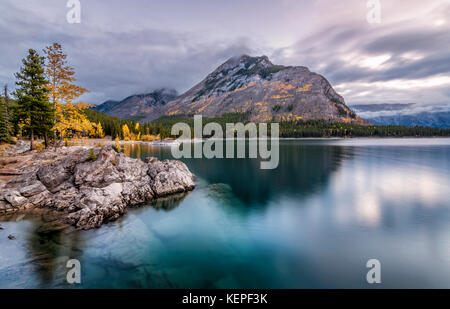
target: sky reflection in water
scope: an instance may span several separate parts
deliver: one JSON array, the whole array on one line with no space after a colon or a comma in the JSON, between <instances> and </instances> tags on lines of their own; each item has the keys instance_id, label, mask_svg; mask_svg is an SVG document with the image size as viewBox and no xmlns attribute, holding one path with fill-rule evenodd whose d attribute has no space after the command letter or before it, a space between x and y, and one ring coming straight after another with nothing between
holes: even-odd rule
<instances>
[{"instance_id":1,"label":"sky reflection in water","mask_svg":"<svg viewBox=\"0 0 450 309\"><path fill-rule=\"evenodd\" d=\"M374 288L366 283L366 261L372 258L380 259L382 267L382 288L450 288L450 210L448 189L450 184L450 139L357 139L353 140L321 140L281 141L280 164L276 170L259 170L259 160L239 159L188 159L184 160L197 176L197 187L193 192L158 201L147 207L130 210L126 216L97 230L79 231L61 227L49 216L10 217L1 219L5 231L0 231L0 287L69 287L65 281L65 262L70 258L78 258L82 264L82 288L100 288L217 287L274 288ZM156 156L163 159L171 157L168 148L135 145L125 147L125 153L133 157ZM17 235L16 241L8 241L6 233Z\"/></svg>"}]
</instances>

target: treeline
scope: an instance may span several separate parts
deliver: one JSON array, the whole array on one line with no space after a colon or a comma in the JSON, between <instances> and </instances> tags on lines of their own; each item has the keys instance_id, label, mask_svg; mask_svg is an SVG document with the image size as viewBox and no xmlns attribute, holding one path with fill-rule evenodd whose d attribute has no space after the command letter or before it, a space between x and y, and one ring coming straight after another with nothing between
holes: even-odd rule
<instances>
[{"instance_id":1,"label":"treeline","mask_svg":"<svg viewBox=\"0 0 450 309\"><path fill-rule=\"evenodd\" d=\"M139 124L139 122L132 120L125 120L109 116L100 112L90 109L89 109L84 112L90 122L100 123L105 134L113 139L117 137L122 140L133 139L133 134L135 140L141 140L147 136L158 136L163 139L171 137L170 136L171 129L159 122L157 123L151 123Z\"/></svg>"},{"instance_id":2,"label":"treeline","mask_svg":"<svg viewBox=\"0 0 450 309\"><path fill-rule=\"evenodd\" d=\"M175 138L171 134L171 130L173 125L180 122L187 123L192 129L194 125L193 115L187 116L182 116L178 115L172 116L163 116L149 123L140 124L140 123L134 120L125 120L114 117L112 117L92 109L88 109L84 113L91 122L100 123L104 131L105 135L111 136L113 140L117 137L122 140L127 139L128 131L133 134L135 140L141 140L146 139L146 136L158 136L158 139ZM212 118L203 117L203 124L206 124L210 122L216 122L220 124L224 127L226 123L231 123L246 122L247 114L237 113L229 113L220 117Z\"/></svg>"},{"instance_id":3,"label":"treeline","mask_svg":"<svg viewBox=\"0 0 450 309\"><path fill-rule=\"evenodd\" d=\"M372 125L368 126L348 123L340 123L321 120L298 120L296 121L285 121L279 122L280 137L287 138L327 137L366 137L370 136L379 137L410 137L443 136L450 136L450 129L443 129L427 127L384 126ZM186 123L193 129L194 121L192 116L164 116L152 122L153 126L157 124L170 133L170 129L175 123L182 122ZM203 125L209 122L216 122L220 124L225 131L225 123L248 122L248 115L244 113L231 113L222 115L222 117L208 118L203 117ZM269 132L270 135L270 126L268 126Z\"/></svg>"},{"instance_id":4,"label":"treeline","mask_svg":"<svg viewBox=\"0 0 450 309\"><path fill-rule=\"evenodd\" d=\"M15 75L17 88L12 93L13 100L9 98L8 90L6 85L0 103L0 143L14 143L15 139L25 136L29 137L31 149L35 149L34 139L44 139L45 147L48 147L52 142L55 147L63 144L67 139L74 138L103 137L104 133L100 122L95 123L88 120L84 112L91 106L82 102L74 102L89 90L75 84L75 70L68 64L67 55L63 52L61 44L54 43L43 50L45 56L41 56L35 49L29 49L27 55L22 61L22 67Z\"/></svg>"},{"instance_id":5,"label":"treeline","mask_svg":"<svg viewBox=\"0 0 450 309\"><path fill-rule=\"evenodd\" d=\"M279 122L280 137L289 138L328 137L366 137L370 136L379 137L415 137L438 136L450 136L450 129L442 129L427 127L384 126L371 125L369 126L346 123L335 123L323 120L298 120L296 121L287 121ZM130 120L123 120L103 114L93 110L87 110L86 114L89 120L93 122L100 122L106 134L114 138L117 136L121 139L125 138L123 131L123 126L126 125L134 134L147 135L159 135L162 139L176 136L171 136L171 129L173 125L180 122L188 124L191 129L192 138L194 133L194 120L193 115L185 116L180 115L168 116L164 116L146 124L139 125L135 131L137 122ZM220 124L225 132L225 127L227 123L248 123L248 115L244 113L229 113L219 117L209 118L203 117L202 122L203 126L208 123L213 122ZM268 126L269 132L270 135L270 126Z\"/></svg>"},{"instance_id":6,"label":"treeline","mask_svg":"<svg viewBox=\"0 0 450 309\"><path fill-rule=\"evenodd\" d=\"M279 122L280 137L287 138L329 137L415 137L438 136L450 136L450 129L442 129L427 127L384 126L372 125L368 126L346 123L335 123L323 120L299 120L295 121L287 121ZM159 135L161 139L168 138L175 138L175 136L171 136L171 129L173 125L180 122L188 124L191 129L192 138L194 133L194 120L193 115L183 116L184 115L164 116L146 124L140 125L136 121L130 120L123 120L103 114L94 110L87 110L86 114L89 120L96 123L101 123L105 133L113 138L118 137L124 140L123 126L125 125L136 135L140 134L140 136L151 135ZM218 117L208 118L203 116L202 121L203 126L210 122L214 122L220 124L225 132L225 127L227 123L248 123L248 115L244 113L229 113ZM270 135L270 126L268 126L269 133Z\"/></svg>"},{"instance_id":7,"label":"treeline","mask_svg":"<svg viewBox=\"0 0 450 309\"><path fill-rule=\"evenodd\" d=\"M438 136L450 136L450 129L442 129L427 127L384 126L372 125L368 126L346 123L334 123L321 120L307 120L309 121L297 120L299 121L280 122L280 137L291 138L314 137L368 137L372 136L377 137L415 137Z\"/></svg>"}]
</instances>

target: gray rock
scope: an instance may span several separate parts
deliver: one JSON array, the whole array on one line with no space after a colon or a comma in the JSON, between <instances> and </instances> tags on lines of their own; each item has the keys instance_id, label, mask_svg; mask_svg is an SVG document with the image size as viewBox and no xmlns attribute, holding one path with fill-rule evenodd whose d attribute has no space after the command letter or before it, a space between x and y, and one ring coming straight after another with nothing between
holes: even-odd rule
<instances>
[{"instance_id":1,"label":"gray rock","mask_svg":"<svg viewBox=\"0 0 450 309\"><path fill-rule=\"evenodd\" d=\"M26 152L30 150L30 144L31 143L20 140L18 140L15 144L11 145L4 150L4 155L8 156L13 155L21 154Z\"/></svg>"},{"instance_id":2,"label":"gray rock","mask_svg":"<svg viewBox=\"0 0 450 309\"><path fill-rule=\"evenodd\" d=\"M6 212L6 209L9 208L10 208L10 206L6 201L2 200L0 200L0 213L5 212Z\"/></svg>"},{"instance_id":3,"label":"gray rock","mask_svg":"<svg viewBox=\"0 0 450 309\"><path fill-rule=\"evenodd\" d=\"M43 192L47 190L46 188L41 182L37 181L35 183L25 187L21 188L19 192L20 192L21 195L25 197L30 197L38 194Z\"/></svg>"},{"instance_id":4,"label":"gray rock","mask_svg":"<svg viewBox=\"0 0 450 309\"><path fill-rule=\"evenodd\" d=\"M25 197L21 196L19 192L17 191L10 190L6 192L5 191L4 196L5 200L10 203L13 207L18 208L25 205L26 204L28 200Z\"/></svg>"},{"instance_id":5,"label":"gray rock","mask_svg":"<svg viewBox=\"0 0 450 309\"><path fill-rule=\"evenodd\" d=\"M58 163L42 166L37 172L37 176L40 181L45 185L50 192L54 193L58 192L58 188L61 184L69 179L71 175L70 172L63 168L59 161Z\"/></svg>"},{"instance_id":6,"label":"gray rock","mask_svg":"<svg viewBox=\"0 0 450 309\"><path fill-rule=\"evenodd\" d=\"M185 164L180 161L157 161L149 164L148 173L152 180L151 185L154 192L157 197L163 197L172 194L179 193L191 190L195 187L193 176L188 169Z\"/></svg>"},{"instance_id":7,"label":"gray rock","mask_svg":"<svg viewBox=\"0 0 450 309\"><path fill-rule=\"evenodd\" d=\"M148 159L144 162L115 152L109 145L101 149L95 149L96 160L89 160L88 156L91 149L86 147L76 147L45 151L34 156L31 164L24 166L26 173L17 177L0 187L0 211L6 211L22 209L33 207L50 208L67 214L65 221L81 229L89 229L99 227L103 224L117 219L126 212L127 207L139 205L156 198L182 192L186 192L194 189L193 175L188 169L184 163L177 161L167 161L161 162L155 158Z\"/></svg>"}]
</instances>

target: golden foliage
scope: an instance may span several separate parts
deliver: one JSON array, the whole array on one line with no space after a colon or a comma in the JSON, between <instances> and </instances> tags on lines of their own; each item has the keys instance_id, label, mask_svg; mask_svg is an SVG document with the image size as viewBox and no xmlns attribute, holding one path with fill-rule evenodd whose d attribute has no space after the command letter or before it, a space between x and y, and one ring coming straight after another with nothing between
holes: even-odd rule
<instances>
[{"instance_id":1,"label":"golden foliage","mask_svg":"<svg viewBox=\"0 0 450 309\"><path fill-rule=\"evenodd\" d=\"M297 93L302 92L307 92L311 91L312 84L307 84L302 87L299 87L296 91Z\"/></svg>"},{"instance_id":2,"label":"golden foliage","mask_svg":"<svg viewBox=\"0 0 450 309\"><path fill-rule=\"evenodd\" d=\"M250 83L248 85L235 89L234 92L237 92L242 91L255 86L257 84L254 82Z\"/></svg>"},{"instance_id":3,"label":"golden foliage","mask_svg":"<svg viewBox=\"0 0 450 309\"><path fill-rule=\"evenodd\" d=\"M120 137L116 136L115 141L115 147L118 152L122 151L121 150L121 148L119 138Z\"/></svg>"},{"instance_id":4,"label":"golden foliage","mask_svg":"<svg viewBox=\"0 0 450 309\"><path fill-rule=\"evenodd\" d=\"M103 138L105 135L105 134L102 127L101 123L99 123L101 122L97 123L97 135L99 138Z\"/></svg>"},{"instance_id":5,"label":"golden foliage","mask_svg":"<svg viewBox=\"0 0 450 309\"><path fill-rule=\"evenodd\" d=\"M143 135L141 139L142 141L149 142L159 140L161 140L160 134L156 135L157 136L153 135L147 134L145 135Z\"/></svg>"},{"instance_id":6,"label":"golden foliage","mask_svg":"<svg viewBox=\"0 0 450 309\"><path fill-rule=\"evenodd\" d=\"M59 133L61 139L68 137L75 137L96 135L95 130L97 129L97 133L101 133L96 127L99 125L91 124L83 112L91 106L82 102L77 103L73 102L88 90L73 83L77 80L74 78L75 72L73 68L68 65L67 56L62 50L62 46L56 42L44 49L46 57L46 74L49 81L47 87L49 91L49 98L54 105L55 113L55 124L53 129Z\"/></svg>"},{"instance_id":7,"label":"golden foliage","mask_svg":"<svg viewBox=\"0 0 450 309\"><path fill-rule=\"evenodd\" d=\"M293 95L287 94L289 95L274 95L270 98L275 99L285 99L290 98L295 96Z\"/></svg>"},{"instance_id":8,"label":"golden foliage","mask_svg":"<svg viewBox=\"0 0 450 309\"><path fill-rule=\"evenodd\" d=\"M123 132L124 141L130 141L131 139L131 133L129 128L126 123L122 127L122 134Z\"/></svg>"},{"instance_id":9,"label":"golden foliage","mask_svg":"<svg viewBox=\"0 0 450 309\"><path fill-rule=\"evenodd\" d=\"M88 120L84 112L92 106L81 102L76 104L72 103L62 104L57 104L55 113L56 119L56 123L54 129L59 132L60 136L64 138L69 137L74 137L91 136L95 132L95 128L93 124Z\"/></svg>"}]
</instances>

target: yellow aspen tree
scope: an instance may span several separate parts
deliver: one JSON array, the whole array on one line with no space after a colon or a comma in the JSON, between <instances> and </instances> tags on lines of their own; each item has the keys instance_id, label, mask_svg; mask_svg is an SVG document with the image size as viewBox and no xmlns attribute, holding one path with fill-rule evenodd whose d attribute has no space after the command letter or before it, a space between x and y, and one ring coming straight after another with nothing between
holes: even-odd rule
<instances>
[{"instance_id":1,"label":"yellow aspen tree","mask_svg":"<svg viewBox=\"0 0 450 309\"><path fill-rule=\"evenodd\" d=\"M115 141L115 147L118 152L122 151L121 150L120 141L119 143L119 138L120 137L116 136Z\"/></svg>"},{"instance_id":2,"label":"yellow aspen tree","mask_svg":"<svg viewBox=\"0 0 450 309\"><path fill-rule=\"evenodd\" d=\"M57 138L56 133L58 131L60 135L60 140L70 134L75 135L82 134L92 129L92 126L84 114L84 110L90 107L86 104L82 103L74 103L80 96L87 92L87 89L73 84L76 80L74 76L75 72L73 68L68 65L67 56L63 51L61 45L56 42L44 49L46 57L46 73L48 81L49 98L54 106L55 114L54 137L55 147Z\"/></svg>"},{"instance_id":3,"label":"yellow aspen tree","mask_svg":"<svg viewBox=\"0 0 450 309\"><path fill-rule=\"evenodd\" d=\"M105 135L101 124L100 121L97 125L97 134L99 138L103 138Z\"/></svg>"},{"instance_id":4,"label":"yellow aspen tree","mask_svg":"<svg viewBox=\"0 0 450 309\"><path fill-rule=\"evenodd\" d=\"M126 125L128 124L124 124L122 127L122 131L124 139L124 141L130 141L131 139L131 133L128 126Z\"/></svg>"}]
</instances>

